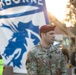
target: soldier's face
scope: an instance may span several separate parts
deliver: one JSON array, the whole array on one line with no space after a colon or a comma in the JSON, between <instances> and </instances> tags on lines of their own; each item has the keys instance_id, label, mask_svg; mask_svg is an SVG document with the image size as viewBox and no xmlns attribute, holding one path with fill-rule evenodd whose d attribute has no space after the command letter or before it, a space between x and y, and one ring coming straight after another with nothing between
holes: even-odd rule
<instances>
[{"instance_id":1,"label":"soldier's face","mask_svg":"<svg viewBox=\"0 0 76 75\"><path fill-rule=\"evenodd\" d=\"M46 33L44 33L44 39L46 43L50 44L54 42L55 36L55 31L50 31Z\"/></svg>"}]
</instances>

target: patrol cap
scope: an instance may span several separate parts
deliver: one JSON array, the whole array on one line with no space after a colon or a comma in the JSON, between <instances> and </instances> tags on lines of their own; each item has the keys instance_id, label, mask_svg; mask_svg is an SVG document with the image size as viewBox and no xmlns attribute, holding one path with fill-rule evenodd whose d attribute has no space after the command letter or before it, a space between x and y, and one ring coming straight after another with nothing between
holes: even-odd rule
<instances>
[{"instance_id":1,"label":"patrol cap","mask_svg":"<svg viewBox=\"0 0 76 75\"><path fill-rule=\"evenodd\" d=\"M42 33L46 33L50 31L54 31L55 27L56 26L47 25L43 25L42 27L41 25L39 32L40 30L40 35Z\"/></svg>"}]
</instances>

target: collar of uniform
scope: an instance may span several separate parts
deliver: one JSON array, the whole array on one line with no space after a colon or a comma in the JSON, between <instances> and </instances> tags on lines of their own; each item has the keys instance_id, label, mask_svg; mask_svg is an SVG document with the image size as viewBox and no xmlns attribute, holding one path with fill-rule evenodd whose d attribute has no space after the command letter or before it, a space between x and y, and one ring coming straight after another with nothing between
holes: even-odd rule
<instances>
[{"instance_id":1,"label":"collar of uniform","mask_svg":"<svg viewBox=\"0 0 76 75\"><path fill-rule=\"evenodd\" d=\"M42 52L49 52L47 51L52 52L56 50L53 45L50 45L48 48L44 47L39 43L40 49Z\"/></svg>"}]
</instances>

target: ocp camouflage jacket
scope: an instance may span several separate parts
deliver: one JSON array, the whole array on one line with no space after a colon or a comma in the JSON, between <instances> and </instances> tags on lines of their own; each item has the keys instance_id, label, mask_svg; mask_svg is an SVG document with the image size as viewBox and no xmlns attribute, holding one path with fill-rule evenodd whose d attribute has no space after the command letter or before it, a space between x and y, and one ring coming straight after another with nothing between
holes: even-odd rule
<instances>
[{"instance_id":1,"label":"ocp camouflage jacket","mask_svg":"<svg viewBox=\"0 0 76 75\"><path fill-rule=\"evenodd\" d=\"M56 47L51 45L51 47L49 48L45 48L40 45L36 45L33 49L32 47L32 50L28 52L26 63L27 74L30 75L67 75L67 64L63 54L62 51L59 51L61 50Z\"/></svg>"}]
</instances>

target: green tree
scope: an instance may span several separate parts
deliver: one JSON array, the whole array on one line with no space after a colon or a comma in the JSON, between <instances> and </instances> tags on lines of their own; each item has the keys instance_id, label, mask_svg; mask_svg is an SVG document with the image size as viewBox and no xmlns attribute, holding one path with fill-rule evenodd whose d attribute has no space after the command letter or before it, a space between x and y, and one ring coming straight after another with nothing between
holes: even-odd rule
<instances>
[{"instance_id":1,"label":"green tree","mask_svg":"<svg viewBox=\"0 0 76 75\"><path fill-rule=\"evenodd\" d=\"M66 19L65 17L64 23L66 23L67 25L67 23L71 25L71 26L75 26L76 24L76 0L69 0L66 6Z\"/></svg>"}]
</instances>

